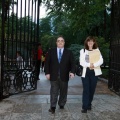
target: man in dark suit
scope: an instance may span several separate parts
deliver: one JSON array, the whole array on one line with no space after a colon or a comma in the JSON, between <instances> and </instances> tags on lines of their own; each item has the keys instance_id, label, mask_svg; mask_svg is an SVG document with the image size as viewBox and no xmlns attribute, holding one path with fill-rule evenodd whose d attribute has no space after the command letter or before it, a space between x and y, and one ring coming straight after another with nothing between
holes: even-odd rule
<instances>
[{"instance_id":1,"label":"man in dark suit","mask_svg":"<svg viewBox=\"0 0 120 120\"><path fill-rule=\"evenodd\" d=\"M69 77L72 78L74 77L75 69L75 63L73 55L71 51L67 49L64 48L65 42L64 38L61 36L60 35L57 39L56 44L57 44L57 48L50 49L47 56L45 63L45 74L47 79L50 80L51 87L50 92L50 102L51 106L50 107L49 112L54 113L56 113L55 112L57 101L58 99L58 104L60 108L60 109L64 109L64 105L66 104L67 98L68 85ZM58 98L58 94L59 96L59 101Z\"/></svg>"}]
</instances>

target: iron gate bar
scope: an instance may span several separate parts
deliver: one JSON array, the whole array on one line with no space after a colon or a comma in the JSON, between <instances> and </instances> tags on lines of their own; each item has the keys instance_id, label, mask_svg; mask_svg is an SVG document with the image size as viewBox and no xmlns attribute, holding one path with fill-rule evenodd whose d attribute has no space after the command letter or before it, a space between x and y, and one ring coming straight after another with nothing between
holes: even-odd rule
<instances>
[{"instance_id":1,"label":"iron gate bar","mask_svg":"<svg viewBox=\"0 0 120 120\"><path fill-rule=\"evenodd\" d=\"M4 51L4 20L5 22L4 17L5 7L5 3L6 2L2 1L2 29L1 42L1 75L0 86L1 84L0 89L0 99L3 99L3 82L2 78L3 74L3 67L4 55L3 57Z\"/></svg>"},{"instance_id":2,"label":"iron gate bar","mask_svg":"<svg viewBox=\"0 0 120 120\"><path fill-rule=\"evenodd\" d=\"M15 38L18 42L18 36L17 38L18 34L18 7L16 7L16 31L15 35L16 34ZM18 46L17 42L16 42L16 52L18 47ZM16 5L18 6L18 0L17 1ZM27 0L25 0L25 1L26 1Z\"/></svg>"},{"instance_id":3,"label":"iron gate bar","mask_svg":"<svg viewBox=\"0 0 120 120\"><path fill-rule=\"evenodd\" d=\"M39 40L39 12L37 12L37 37L38 35L37 40L38 42ZM41 1L42 0L38 0L37 11L40 11L40 6L39 8Z\"/></svg>"},{"instance_id":4,"label":"iron gate bar","mask_svg":"<svg viewBox=\"0 0 120 120\"><path fill-rule=\"evenodd\" d=\"M9 7L8 7L6 15L7 17L6 18L6 22L8 19L7 25L8 23L8 29L7 27L8 36L6 33L7 38L6 36L4 40L6 40L5 44L6 42L5 47L4 49L7 50L6 52L5 50L5 56L9 56L8 55L8 49L6 49L7 45L8 45L10 36L8 35L10 34L9 31L10 31L9 26L9 18L8 20L9 14ZM6 57L4 58L8 61L8 57L6 59ZM8 67L8 62L7 63L6 61L6 63ZM7 15L8 13L8 17ZM9 5L9 2L8 3Z\"/></svg>"},{"instance_id":5,"label":"iron gate bar","mask_svg":"<svg viewBox=\"0 0 120 120\"><path fill-rule=\"evenodd\" d=\"M35 5L34 16L34 22L36 23L36 3L35 1ZM37 36L36 35L36 31L35 33L36 28L36 24L35 23L34 25L34 30L35 28L34 32L34 36ZM35 38L37 37L34 37L34 42L35 40Z\"/></svg>"},{"instance_id":6,"label":"iron gate bar","mask_svg":"<svg viewBox=\"0 0 120 120\"><path fill-rule=\"evenodd\" d=\"M25 34L26 28L26 18L25 16L24 27L24 43L26 38L26 32ZM25 15L26 17L26 0L25 1L25 10L24 8ZM25 49L25 44L24 47ZM24 66L24 63L23 64Z\"/></svg>"}]
</instances>

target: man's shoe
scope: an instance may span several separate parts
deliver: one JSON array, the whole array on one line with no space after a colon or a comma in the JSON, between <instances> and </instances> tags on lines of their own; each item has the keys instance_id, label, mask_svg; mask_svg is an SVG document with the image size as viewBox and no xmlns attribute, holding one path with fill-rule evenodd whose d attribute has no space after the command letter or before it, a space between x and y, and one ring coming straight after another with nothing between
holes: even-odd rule
<instances>
[{"instance_id":1,"label":"man's shoe","mask_svg":"<svg viewBox=\"0 0 120 120\"><path fill-rule=\"evenodd\" d=\"M64 106L60 106L60 109L64 109Z\"/></svg>"},{"instance_id":2,"label":"man's shoe","mask_svg":"<svg viewBox=\"0 0 120 120\"><path fill-rule=\"evenodd\" d=\"M50 108L49 111L50 112L53 114L55 113L55 109Z\"/></svg>"},{"instance_id":3,"label":"man's shoe","mask_svg":"<svg viewBox=\"0 0 120 120\"><path fill-rule=\"evenodd\" d=\"M82 109L81 112L83 113L87 113L87 110L86 109Z\"/></svg>"},{"instance_id":4,"label":"man's shoe","mask_svg":"<svg viewBox=\"0 0 120 120\"><path fill-rule=\"evenodd\" d=\"M88 108L87 110L91 110L93 108L89 107Z\"/></svg>"}]
</instances>

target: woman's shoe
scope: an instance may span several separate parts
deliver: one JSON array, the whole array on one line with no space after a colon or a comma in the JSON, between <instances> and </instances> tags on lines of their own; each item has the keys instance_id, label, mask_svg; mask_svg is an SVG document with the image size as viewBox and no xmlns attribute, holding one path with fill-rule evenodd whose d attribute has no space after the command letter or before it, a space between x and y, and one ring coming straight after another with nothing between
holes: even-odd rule
<instances>
[{"instance_id":1,"label":"woman's shoe","mask_svg":"<svg viewBox=\"0 0 120 120\"><path fill-rule=\"evenodd\" d=\"M83 113L87 113L87 110L86 109L82 109L81 112Z\"/></svg>"},{"instance_id":2,"label":"woman's shoe","mask_svg":"<svg viewBox=\"0 0 120 120\"><path fill-rule=\"evenodd\" d=\"M60 106L60 109L64 109L64 106Z\"/></svg>"}]
</instances>

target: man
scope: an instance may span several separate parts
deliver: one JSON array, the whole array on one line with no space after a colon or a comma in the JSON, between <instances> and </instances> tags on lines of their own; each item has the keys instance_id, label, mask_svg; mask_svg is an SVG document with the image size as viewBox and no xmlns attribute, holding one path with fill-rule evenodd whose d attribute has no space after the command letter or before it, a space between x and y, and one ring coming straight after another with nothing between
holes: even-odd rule
<instances>
[{"instance_id":1,"label":"man","mask_svg":"<svg viewBox=\"0 0 120 120\"><path fill-rule=\"evenodd\" d=\"M37 69L37 79L40 80L39 76L40 72L41 61L41 57L43 52L42 51L41 44L39 42L38 46L37 55L37 65L36 63L37 67L36 65Z\"/></svg>"},{"instance_id":2,"label":"man","mask_svg":"<svg viewBox=\"0 0 120 120\"><path fill-rule=\"evenodd\" d=\"M59 104L60 109L64 109L65 103L66 105L67 97L68 85L69 77L72 78L74 77L75 69L75 64L73 55L71 51L64 48L65 42L64 38L61 36L60 35L57 39L56 44L57 44L57 48L50 49L47 56L45 63L45 74L47 79L50 80L51 87L50 92L50 103L51 105L49 110L53 115L55 112L58 96L59 94L58 106Z\"/></svg>"}]
</instances>

